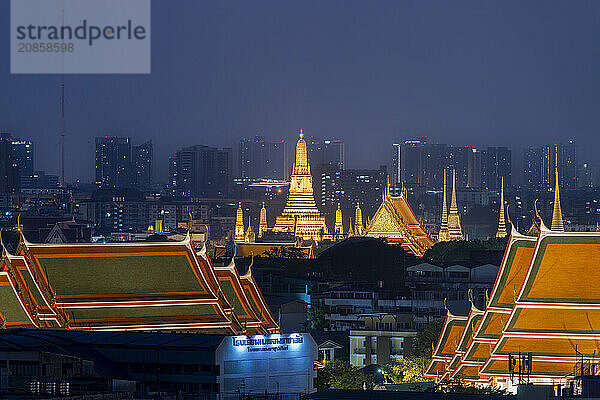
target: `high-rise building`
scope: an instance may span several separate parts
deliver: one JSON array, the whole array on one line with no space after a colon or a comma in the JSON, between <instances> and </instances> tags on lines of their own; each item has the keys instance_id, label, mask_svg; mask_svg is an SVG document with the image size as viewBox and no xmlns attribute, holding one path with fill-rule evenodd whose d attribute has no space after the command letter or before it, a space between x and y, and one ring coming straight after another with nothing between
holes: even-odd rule
<instances>
[{"instance_id":1,"label":"high-rise building","mask_svg":"<svg viewBox=\"0 0 600 400\"><path fill-rule=\"evenodd\" d=\"M573 140L569 140L567 143L558 145L560 150L558 162L559 168L559 177L561 186L565 189L576 189L578 186L578 170L577 149Z\"/></svg>"},{"instance_id":2,"label":"high-rise building","mask_svg":"<svg viewBox=\"0 0 600 400\"><path fill-rule=\"evenodd\" d=\"M594 187L594 174L591 165L588 163L581 163L578 169L578 185L581 187Z\"/></svg>"},{"instance_id":3,"label":"high-rise building","mask_svg":"<svg viewBox=\"0 0 600 400\"><path fill-rule=\"evenodd\" d=\"M344 213L353 212L358 202L361 206L365 217L373 215L380 203L381 199L381 192L384 190L387 183L387 166L382 166L378 169L371 170L367 169L348 169L341 171L333 166L323 166L314 169L314 194L316 202L324 210L333 212L339 203Z\"/></svg>"},{"instance_id":4,"label":"high-rise building","mask_svg":"<svg viewBox=\"0 0 600 400\"><path fill-rule=\"evenodd\" d=\"M132 148L130 138L126 137L112 137L106 136L104 137L96 137L95 143L96 147L95 162L95 167L96 183L99 187L108 188L126 188L134 186L134 175L132 169L132 159L131 161Z\"/></svg>"},{"instance_id":5,"label":"high-rise building","mask_svg":"<svg viewBox=\"0 0 600 400\"><path fill-rule=\"evenodd\" d=\"M482 186L495 191L500 190L502 177L504 179L504 184L507 188L511 186L511 150L506 147L489 147L482 151Z\"/></svg>"},{"instance_id":6,"label":"high-rise building","mask_svg":"<svg viewBox=\"0 0 600 400\"><path fill-rule=\"evenodd\" d=\"M151 140L137 146L132 146L132 161L134 166L135 180L136 187L140 189L146 189L150 187L152 183L153 173L153 145Z\"/></svg>"},{"instance_id":7,"label":"high-rise building","mask_svg":"<svg viewBox=\"0 0 600 400\"><path fill-rule=\"evenodd\" d=\"M16 193L20 188L19 169L14 159L14 153L10 134L2 133L0 136L0 193Z\"/></svg>"},{"instance_id":8,"label":"high-rise building","mask_svg":"<svg viewBox=\"0 0 600 400\"><path fill-rule=\"evenodd\" d=\"M481 160L482 152L474 147L469 147L467 151L467 187L474 188L480 188L481 186L482 170L481 172L482 162L482 158Z\"/></svg>"},{"instance_id":9,"label":"high-rise building","mask_svg":"<svg viewBox=\"0 0 600 400\"><path fill-rule=\"evenodd\" d=\"M196 145L183 148L176 153L175 157L170 157L170 179L174 185L175 193L181 195L199 197L213 197L228 196L232 177L232 148L227 148L219 149L201 145Z\"/></svg>"},{"instance_id":10,"label":"high-rise building","mask_svg":"<svg viewBox=\"0 0 600 400\"><path fill-rule=\"evenodd\" d=\"M345 146L343 141L331 139L323 139L312 137L307 139L308 155L309 161L314 168L322 165L331 166L340 170L345 169Z\"/></svg>"},{"instance_id":11,"label":"high-rise building","mask_svg":"<svg viewBox=\"0 0 600 400\"><path fill-rule=\"evenodd\" d=\"M528 147L523 150L523 186L530 189L538 189L542 187L543 163L543 157L544 153L542 147Z\"/></svg>"},{"instance_id":12,"label":"high-rise building","mask_svg":"<svg viewBox=\"0 0 600 400\"><path fill-rule=\"evenodd\" d=\"M402 185L402 183L413 186L425 184L425 160L427 137L420 137L413 140L407 140L402 143L397 144L393 144L393 153L392 180L391 184L397 187Z\"/></svg>"},{"instance_id":13,"label":"high-rise building","mask_svg":"<svg viewBox=\"0 0 600 400\"><path fill-rule=\"evenodd\" d=\"M529 147L524 150L524 186L531 188L545 188L550 189L555 186L555 167L558 167L560 186L566 189L576 189L579 185L578 181L579 175L579 167L577 157L577 150L575 142L571 140L566 143L556 143L539 147Z\"/></svg>"},{"instance_id":14,"label":"high-rise building","mask_svg":"<svg viewBox=\"0 0 600 400\"><path fill-rule=\"evenodd\" d=\"M13 160L17 167L19 171L19 177L31 177L34 172L34 146L32 141L28 140L16 139L12 139L13 155Z\"/></svg>"},{"instance_id":15,"label":"high-rise building","mask_svg":"<svg viewBox=\"0 0 600 400\"><path fill-rule=\"evenodd\" d=\"M267 142L263 136L257 135L252 138L241 138L239 145L239 173L240 177L245 178L261 179L261 178L282 180L289 178L288 167L287 142L282 141Z\"/></svg>"}]
</instances>

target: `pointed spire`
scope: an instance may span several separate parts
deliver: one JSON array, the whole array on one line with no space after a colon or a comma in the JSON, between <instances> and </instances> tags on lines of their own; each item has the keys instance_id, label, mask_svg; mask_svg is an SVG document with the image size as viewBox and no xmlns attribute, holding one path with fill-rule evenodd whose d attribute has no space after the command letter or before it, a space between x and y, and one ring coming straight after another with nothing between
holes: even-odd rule
<instances>
[{"instance_id":1,"label":"pointed spire","mask_svg":"<svg viewBox=\"0 0 600 400\"><path fill-rule=\"evenodd\" d=\"M342 212L340 207L340 203L338 203L338 206L336 211L335 220L335 226L334 230L336 237L336 239L340 239L343 235L343 223Z\"/></svg>"},{"instance_id":2,"label":"pointed spire","mask_svg":"<svg viewBox=\"0 0 600 400\"><path fill-rule=\"evenodd\" d=\"M267 225L267 214L265 206L265 202L263 200L262 207L260 212L260 216L259 227L258 236L259 238L263 236L266 232L268 228Z\"/></svg>"},{"instance_id":3,"label":"pointed spire","mask_svg":"<svg viewBox=\"0 0 600 400\"><path fill-rule=\"evenodd\" d=\"M245 234L245 239L243 240L247 243L254 243L255 241L255 235L251 226L251 218L252 217L248 216L248 227Z\"/></svg>"},{"instance_id":4,"label":"pointed spire","mask_svg":"<svg viewBox=\"0 0 600 400\"><path fill-rule=\"evenodd\" d=\"M450 213L457 213L458 209L457 207L456 192L456 182L455 169L452 170L453 174L452 176L453 182L451 198Z\"/></svg>"},{"instance_id":5,"label":"pointed spire","mask_svg":"<svg viewBox=\"0 0 600 400\"><path fill-rule=\"evenodd\" d=\"M440 230L438 234L438 241L449 241L448 228L448 218L447 207L446 184L446 171L444 168L443 173L443 185L442 212Z\"/></svg>"},{"instance_id":6,"label":"pointed spire","mask_svg":"<svg viewBox=\"0 0 600 400\"><path fill-rule=\"evenodd\" d=\"M448 216L448 224L449 240L462 240L464 239L460 222L460 216L458 212L457 202L456 197L456 180L455 171L453 168L453 183L451 199L450 212Z\"/></svg>"},{"instance_id":7,"label":"pointed spire","mask_svg":"<svg viewBox=\"0 0 600 400\"><path fill-rule=\"evenodd\" d=\"M501 181L500 201L499 206L500 206L499 217L498 230L496 236L498 238L506 237L507 233L506 231L506 227L504 211L504 203L503 182L503 178L502 176Z\"/></svg>"},{"instance_id":8,"label":"pointed spire","mask_svg":"<svg viewBox=\"0 0 600 400\"><path fill-rule=\"evenodd\" d=\"M354 233L358 236L362 236L363 232L363 225L362 212L360 208L360 204L358 202L357 205L355 212L355 226Z\"/></svg>"},{"instance_id":9,"label":"pointed spire","mask_svg":"<svg viewBox=\"0 0 600 400\"><path fill-rule=\"evenodd\" d=\"M352 219L350 218L349 226L348 237L354 236L354 232L352 226Z\"/></svg>"},{"instance_id":10,"label":"pointed spire","mask_svg":"<svg viewBox=\"0 0 600 400\"><path fill-rule=\"evenodd\" d=\"M238 208L236 214L236 220L234 236L234 240L236 243L243 242L244 242L245 238L245 235L243 221L243 212L241 204L241 202L238 203Z\"/></svg>"},{"instance_id":11,"label":"pointed spire","mask_svg":"<svg viewBox=\"0 0 600 400\"><path fill-rule=\"evenodd\" d=\"M553 215L551 225L551 231L557 231L564 232L564 226L562 216L560 201L559 186L559 182L558 169L559 168L555 167L555 183L554 200Z\"/></svg>"}]
</instances>

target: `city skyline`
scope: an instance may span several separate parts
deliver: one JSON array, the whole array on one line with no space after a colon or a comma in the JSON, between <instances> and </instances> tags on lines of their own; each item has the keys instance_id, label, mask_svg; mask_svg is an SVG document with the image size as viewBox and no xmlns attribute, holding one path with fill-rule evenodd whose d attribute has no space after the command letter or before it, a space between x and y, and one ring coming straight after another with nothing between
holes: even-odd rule
<instances>
[{"instance_id":1,"label":"city skyline","mask_svg":"<svg viewBox=\"0 0 600 400\"><path fill-rule=\"evenodd\" d=\"M355 1L340 9L332 5L261 3L257 6L187 3L180 8L153 2L153 73L147 76L66 76L66 179L92 180L93 164L86 155L93 149L94 136L130 136L137 142L152 140L156 147L156 173L163 182L167 176L167 156L181 147L201 144L217 147L236 147L238 138L258 133L270 140L286 139L291 142L300 127L310 136L342 138L347 144L346 164L351 168L372 168L387 161L388 145L396 140L425 135L438 142L480 146L526 147L570 140L591 144L582 149L582 159L589 159L598 143L594 104L598 103L597 53L588 51L597 23L593 18L598 5L592 2L580 2L565 9L558 2L536 8L535 4L473 3L467 5L422 3L408 4L382 3L379 7L367 8ZM28 137L45 150L37 162L39 168L60 176L60 75L9 75L8 62L0 65L0 86L11 95L0 98L0 128L20 137ZM0 21L9 26L8 2L0 4ZM541 14L534 22L525 16L532 8ZM187 29L171 29L177 19ZM185 78L177 81L168 78L174 74ZM176 62L183 53L187 54L185 62ZM7 50L7 41L1 42L0 49Z\"/></svg>"}]
</instances>

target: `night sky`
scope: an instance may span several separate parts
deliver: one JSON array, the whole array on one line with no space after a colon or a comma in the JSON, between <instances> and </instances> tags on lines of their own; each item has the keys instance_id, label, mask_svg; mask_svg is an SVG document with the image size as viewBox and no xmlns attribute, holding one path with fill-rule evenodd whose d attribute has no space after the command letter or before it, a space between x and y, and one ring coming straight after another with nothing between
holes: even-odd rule
<instances>
[{"instance_id":1,"label":"night sky","mask_svg":"<svg viewBox=\"0 0 600 400\"><path fill-rule=\"evenodd\" d=\"M67 180L93 178L94 136L102 135L130 136L137 145L151 138L155 145L156 180L166 181L167 156L179 147L196 144L235 147L240 137L259 133L270 139L295 139L300 128L308 135L343 139L346 143L347 166L376 168L390 159L392 142L424 134L439 143L482 145L507 145L513 147L513 164L520 164L522 146L574 139L580 144L580 159L599 164L595 157L600 141L600 2L596 1L329 1L236 1L156 0L152 2L152 73L148 75L67 75ZM60 75L9 75L9 0L0 0L0 113L0 129L36 141L36 168L59 173Z\"/></svg>"}]
</instances>

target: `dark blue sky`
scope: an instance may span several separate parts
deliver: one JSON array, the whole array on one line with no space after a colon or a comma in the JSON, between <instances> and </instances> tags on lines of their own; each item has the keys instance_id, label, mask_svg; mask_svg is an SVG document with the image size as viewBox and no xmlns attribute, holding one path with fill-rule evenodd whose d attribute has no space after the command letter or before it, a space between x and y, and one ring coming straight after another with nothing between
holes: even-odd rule
<instances>
[{"instance_id":1,"label":"dark blue sky","mask_svg":"<svg viewBox=\"0 0 600 400\"><path fill-rule=\"evenodd\" d=\"M67 181L75 178L90 179L93 173L93 137L99 135L129 135L137 144L149 139L154 141L157 178L165 181L168 154L182 146L196 144L235 146L241 136L259 132L269 138L294 140L300 127L308 134L345 139L349 167L374 167L389 161L391 142L424 134L434 141L458 144L523 146L572 139L579 141L581 158L594 162L600 139L600 2L594 1L325 1L234 1L156 0L152 2L152 75L67 75ZM0 0L1 41L0 56L0 129L35 140L37 148L36 167L59 173L59 75L9 75L9 0ZM522 157L520 150L513 153L514 162Z\"/></svg>"}]
</instances>

